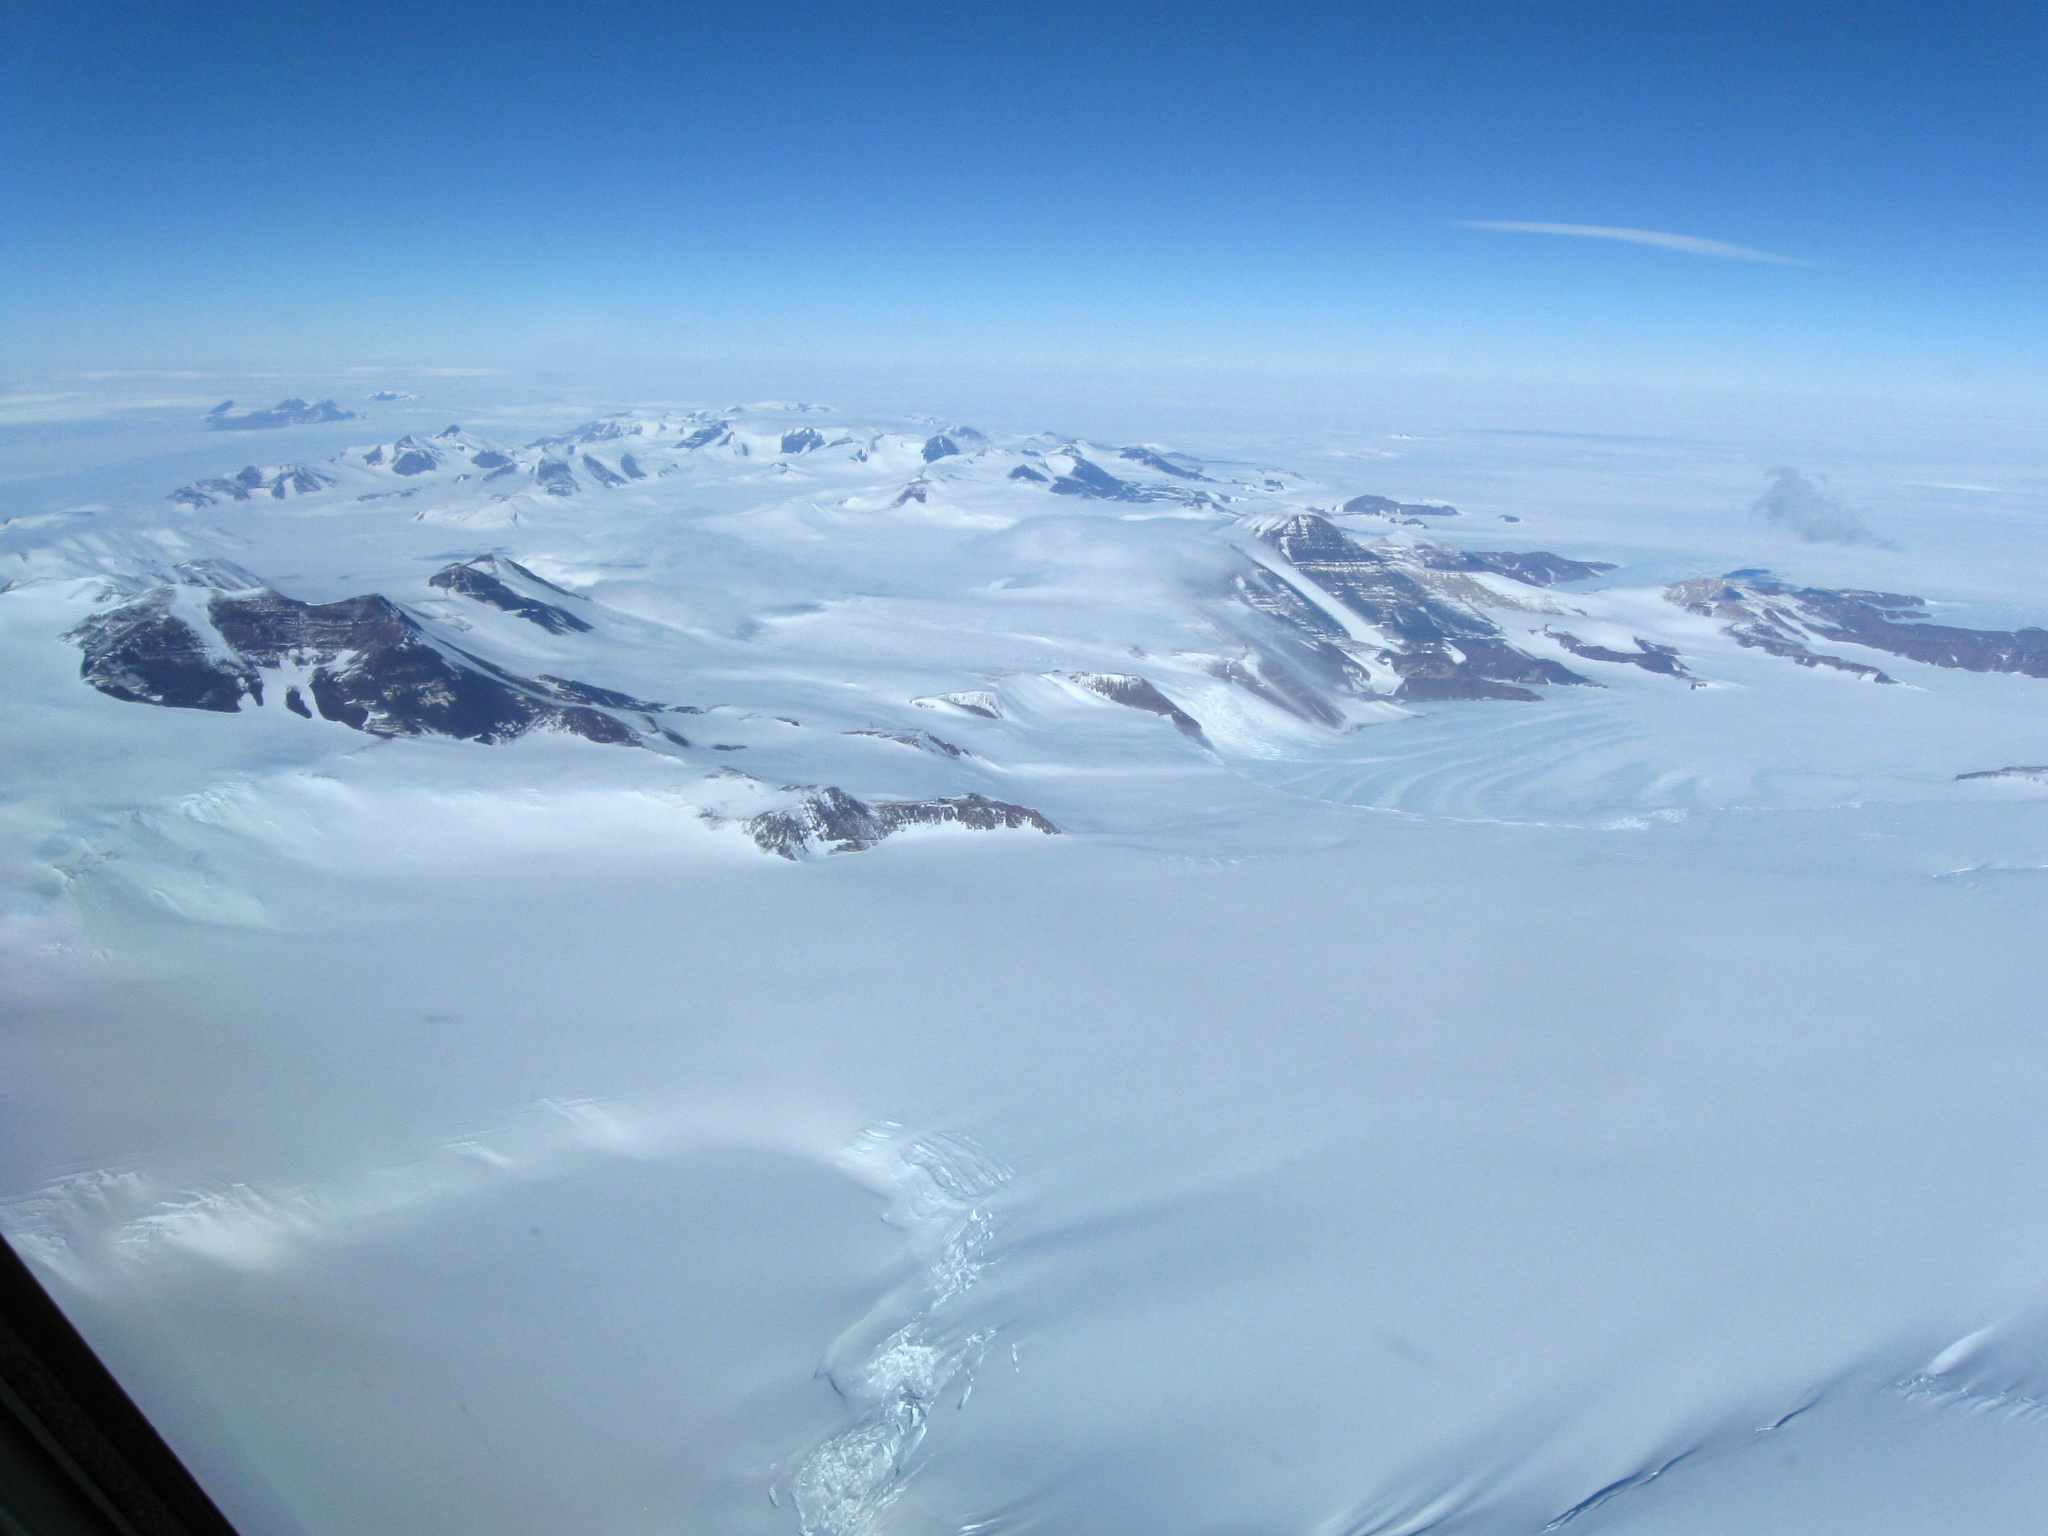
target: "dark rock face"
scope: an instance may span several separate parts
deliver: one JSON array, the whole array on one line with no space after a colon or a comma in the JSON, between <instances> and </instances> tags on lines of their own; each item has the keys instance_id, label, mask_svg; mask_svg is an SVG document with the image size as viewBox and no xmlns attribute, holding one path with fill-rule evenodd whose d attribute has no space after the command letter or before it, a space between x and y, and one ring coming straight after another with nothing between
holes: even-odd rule
<instances>
[{"instance_id":1,"label":"dark rock face","mask_svg":"<svg viewBox=\"0 0 2048 1536\"><path fill-rule=\"evenodd\" d=\"M1270 691L1299 704L1294 713L1335 726L1342 714L1329 702L1332 696L1373 697L1372 675L1349 650L1348 631L1286 581L1260 566L1234 577L1229 590L1237 602L1216 609L1219 627L1240 640L1256 660L1248 664ZM1232 622L1240 616L1251 622Z\"/></svg>"},{"instance_id":2,"label":"dark rock face","mask_svg":"<svg viewBox=\"0 0 2048 1536\"><path fill-rule=\"evenodd\" d=\"M1542 697L1527 688L1491 679L1478 670L1467 668L1465 658L1454 649L1430 649L1412 654L1393 653L1388 659L1402 679L1394 697L1420 702L1490 700L1534 702Z\"/></svg>"},{"instance_id":3,"label":"dark rock face","mask_svg":"<svg viewBox=\"0 0 2048 1536\"><path fill-rule=\"evenodd\" d=\"M1342 716L1322 696L1271 657L1259 657L1252 661L1217 656L1205 663L1205 668L1212 676L1229 683L1298 718L1328 727L1336 727L1342 723Z\"/></svg>"},{"instance_id":4,"label":"dark rock face","mask_svg":"<svg viewBox=\"0 0 2048 1536\"><path fill-rule=\"evenodd\" d=\"M1407 518L1428 516L1443 517L1460 515L1455 507L1441 505L1400 503L1390 498L1377 495L1360 495L1344 503L1341 509L1343 513L1373 515L1391 518Z\"/></svg>"},{"instance_id":5,"label":"dark rock face","mask_svg":"<svg viewBox=\"0 0 2048 1536\"><path fill-rule=\"evenodd\" d=\"M261 699L261 681L246 661L224 659L209 649L200 634L172 611L174 588L163 587L91 619L70 634L83 651L81 678L105 694L125 701L222 712L239 712L244 695Z\"/></svg>"},{"instance_id":6,"label":"dark rock face","mask_svg":"<svg viewBox=\"0 0 2048 1536\"><path fill-rule=\"evenodd\" d=\"M564 460L544 458L534 471L536 485L548 494L565 497L576 494L578 487L572 467Z\"/></svg>"},{"instance_id":7,"label":"dark rock face","mask_svg":"<svg viewBox=\"0 0 2048 1536\"><path fill-rule=\"evenodd\" d=\"M628 435L631 429L627 421L614 417L587 424L560 441L588 444L615 440Z\"/></svg>"},{"instance_id":8,"label":"dark rock face","mask_svg":"<svg viewBox=\"0 0 2048 1536\"><path fill-rule=\"evenodd\" d=\"M376 594L313 606L266 591L215 596L208 606L214 628L233 650L262 668L312 667L306 685L321 716L373 734L396 736L442 735L488 743L507 742L537 727L559 728L600 742L632 743L637 733L598 710L549 702L537 687L463 652L439 648L394 603Z\"/></svg>"},{"instance_id":9,"label":"dark rock face","mask_svg":"<svg viewBox=\"0 0 2048 1536\"><path fill-rule=\"evenodd\" d=\"M930 751L953 758L964 758L972 755L967 750L924 731L892 731L876 729L859 729L847 732L851 735L887 740L919 750Z\"/></svg>"},{"instance_id":10,"label":"dark rock face","mask_svg":"<svg viewBox=\"0 0 2048 1536\"><path fill-rule=\"evenodd\" d=\"M703 427L689 434L682 439L679 445L684 450L696 450L722 442L729 436L729 424L720 420Z\"/></svg>"},{"instance_id":11,"label":"dark rock face","mask_svg":"<svg viewBox=\"0 0 2048 1536\"><path fill-rule=\"evenodd\" d=\"M1009 472L1007 479L1045 484L1049 482L1049 477L1030 466L1019 464Z\"/></svg>"},{"instance_id":12,"label":"dark rock face","mask_svg":"<svg viewBox=\"0 0 2048 1536\"><path fill-rule=\"evenodd\" d=\"M1236 577L1233 583L1234 592L1245 605L1289 628L1323 641L1344 641L1349 631L1289 583L1268 570L1255 568Z\"/></svg>"},{"instance_id":13,"label":"dark rock face","mask_svg":"<svg viewBox=\"0 0 2048 1536\"><path fill-rule=\"evenodd\" d=\"M1585 579L1616 569L1612 563L1574 560L1545 551L1460 551L1437 545L1422 545L1419 553L1423 564L1432 569L1468 572L1482 571L1506 576L1532 586L1548 586Z\"/></svg>"},{"instance_id":14,"label":"dark rock face","mask_svg":"<svg viewBox=\"0 0 2048 1536\"><path fill-rule=\"evenodd\" d=\"M484 450L473 455L470 462L474 467L487 470L498 470L512 467L514 462L510 457L496 450Z\"/></svg>"},{"instance_id":15,"label":"dark rock face","mask_svg":"<svg viewBox=\"0 0 2048 1536\"><path fill-rule=\"evenodd\" d=\"M1052 493L1093 499L1136 501L1144 499L1142 492L1135 486L1116 477L1091 462L1076 456L1074 468L1069 474L1054 479L1050 487Z\"/></svg>"},{"instance_id":16,"label":"dark rock face","mask_svg":"<svg viewBox=\"0 0 2048 1536\"><path fill-rule=\"evenodd\" d=\"M1303 513L1267 533L1267 541L1293 566L1343 605L1391 637L1411 643L1487 637L1498 633L1496 626L1474 612L1444 601L1384 556L1359 544L1322 517Z\"/></svg>"},{"instance_id":17,"label":"dark rock face","mask_svg":"<svg viewBox=\"0 0 2048 1536\"><path fill-rule=\"evenodd\" d=\"M272 476L267 487L273 499L284 499L287 494L310 494L335 483L331 477L303 466L287 466Z\"/></svg>"},{"instance_id":18,"label":"dark rock face","mask_svg":"<svg viewBox=\"0 0 2048 1536\"><path fill-rule=\"evenodd\" d=\"M431 586L459 594L519 616L552 633L587 632L593 627L580 617L564 609L520 593L485 567L495 565L490 556L479 561L452 564L435 573L428 581ZM511 566L514 570L530 576L517 566Z\"/></svg>"},{"instance_id":19,"label":"dark rock face","mask_svg":"<svg viewBox=\"0 0 2048 1536\"><path fill-rule=\"evenodd\" d=\"M1739 644L1812 668L1826 667L1887 685L1896 682L1879 668L1808 648L1804 642L1808 632L1794 606L1775 604L1767 597L1724 579L1700 578L1672 584L1666 598L1690 612L1724 621L1724 631Z\"/></svg>"},{"instance_id":20,"label":"dark rock face","mask_svg":"<svg viewBox=\"0 0 2048 1536\"><path fill-rule=\"evenodd\" d=\"M1426 567L1435 547L1391 554L1364 547L1323 517L1301 513L1268 527L1262 536L1295 570L1373 628L1381 644L1367 652L1402 679L1392 696L1404 700L1484 699L1534 701L1531 685L1584 685L1590 681L1551 660L1531 656L1503 640L1499 627L1475 609L1439 596L1400 563L1402 558L1415 558ZM1319 646L1365 651L1370 643L1350 638L1340 624L1271 572L1239 582L1239 594L1247 604L1307 636ZM1434 552L1453 569L1473 569L1457 551Z\"/></svg>"},{"instance_id":21,"label":"dark rock face","mask_svg":"<svg viewBox=\"0 0 2048 1536\"><path fill-rule=\"evenodd\" d=\"M943 434L931 436L922 447L922 456L925 462L930 463L946 457L958 455L961 451L953 439Z\"/></svg>"},{"instance_id":22,"label":"dark rock face","mask_svg":"<svg viewBox=\"0 0 2048 1536\"><path fill-rule=\"evenodd\" d=\"M271 469L261 469L252 465L232 476L196 481L170 493L167 500L196 510L228 501L249 501L260 492L278 500L319 491L336 483L332 477L302 465L287 465Z\"/></svg>"},{"instance_id":23,"label":"dark rock face","mask_svg":"<svg viewBox=\"0 0 2048 1536\"><path fill-rule=\"evenodd\" d=\"M1172 723L1184 735L1206 747L1210 745L1200 724L1167 697L1150 681L1140 676L1119 674L1075 673L1069 675L1071 681L1116 703L1158 715Z\"/></svg>"},{"instance_id":24,"label":"dark rock face","mask_svg":"<svg viewBox=\"0 0 2048 1536\"><path fill-rule=\"evenodd\" d=\"M992 720L1002 719L1002 715L999 703L994 695L986 692L973 692L934 695L912 700L913 704L928 708L952 708L971 715Z\"/></svg>"},{"instance_id":25,"label":"dark rock face","mask_svg":"<svg viewBox=\"0 0 2048 1536\"><path fill-rule=\"evenodd\" d=\"M394 444L390 468L394 473L403 476L411 476L433 472L440 467L440 456L431 446L408 436Z\"/></svg>"},{"instance_id":26,"label":"dark rock face","mask_svg":"<svg viewBox=\"0 0 2048 1536\"><path fill-rule=\"evenodd\" d=\"M320 716L381 737L439 735L488 743L506 742L535 729L563 730L601 743L638 744L639 733L602 709L564 698L558 687L523 679L459 649L434 641L399 607L377 593L326 604L306 604L263 587L214 592L203 601L206 632L177 610L177 590L166 585L97 616L72 633L83 652L82 679L113 697L135 702L226 712L239 711L243 697L263 703L263 672L293 669ZM306 716L306 700L296 685L287 690L286 707Z\"/></svg>"},{"instance_id":27,"label":"dark rock face","mask_svg":"<svg viewBox=\"0 0 2048 1536\"><path fill-rule=\"evenodd\" d=\"M613 441L635 434L641 426L632 417L614 416L587 423L570 431L536 439L528 446L544 448L558 448L573 445L584 445Z\"/></svg>"},{"instance_id":28,"label":"dark rock face","mask_svg":"<svg viewBox=\"0 0 2048 1536\"><path fill-rule=\"evenodd\" d=\"M866 803L833 786L810 792L797 808L755 816L743 824L759 848L793 861L811 852L846 853L869 849L904 827L918 825L956 825L976 830L1031 828L1055 836L1060 830L1037 811L974 794L948 799Z\"/></svg>"},{"instance_id":29,"label":"dark rock face","mask_svg":"<svg viewBox=\"0 0 2048 1536\"><path fill-rule=\"evenodd\" d=\"M625 485L627 481L622 475L612 470L591 454L585 452L581 460L584 470L600 483L608 488L614 488Z\"/></svg>"},{"instance_id":30,"label":"dark rock face","mask_svg":"<svg viewBox=\"0 0 2048 1536\"><path fill-rule=\"evenodd\" d=\"M1808 666L1824 666L1887 683L1895 681L1878 668L1810 648L1808 641L1859 644L1933 666L2048 678L2048 631L2033 626L2013 631L1975 630L1926 622L1924 599L1904 594L1791 587L1753 570L1680 582L1667 589L1667 598L1688 611L1723 621L1727 633L1739 643Z\"/></svg>"},{"instance_id":31,"label":"dark rock face","mask_svg":"<svg viewBox=\"0 0 2048 1536\"><path fill-rule=\"evenodd\" d=\"M1534 657L1499 639L1468 639L1444 649L1456 661L1451 675L1486 680L1493 683L1536 685L1591 685L1590 680L1547 658ZM1437 657L1429 652L1414 658L1393 657L1394 667L1406 677L1428 674L1433 676ZM1511 696L1486 691L1475 696L1496 697ZM1404 685L1404 695L1419 696Z\"/></svg>"},{"instance_id":32,"label":"dark rock face","mask_svg":"<svg viewBox=\"0 0 2048 1536\"><path fill-rule=\"evenodd\" d=\"M241 566L220 558L206 558L176 565L170 574L178 585L216 591L256 590L265 587L264 582Z\"/></svg>"},{"instance_id":33,"label":"dark rock face","mask_svg":"<svg viewBox=\"0 0 2048 1536\"><path fill-rule=\"evenodd\" d=\"M344 409L331 399L310 403L302 399L292 398L278 402L274 407L254 410L238 415L227 414L233 401L224 402L206 415L207 426L213 430L260 430L281 428L293 425L335 422L356 419L356 413Z\"/></svg>"},{"instance_id":34,"label":"dark rock face","mask_svg":"<svg viewBox=\"0 0 2048 1536\"><path fill-rule=\"evenodd\" d=\"M1633 665L1650 672L1680 678L1690 678L1690 674L1679 659L1679 652L1674 648L1635 637L1636 651L1623 651L1588 643L1568 633L1553 630L1547 632L1572 655L1589 660Z\"/></svg>"},{"instance_id":35,"label":"dark rock face","mask_svg":"<svg viewBox=\"0 0 2048 1536\"><path fill-rule=\"evenodd\" d=\"M1181 455L1170 457L1143 446L1121 448L1118 457L1182 479L1197 480L1207 479L1194 465L1195 461Z\"/></svg>"},{"instance_id":36,"label":"dark rock face","mask_svg":"<svg viewBox=\"0 0 2048 1536\"><path fill-rule=\"evenodd\" d=\"M928 503L928 485L924 479L920 478L908 483L891 504L900 507L912 502Z\"/></svg>"},{"instance_id":37,"label":"dark rock face","mask_svg":"<svg viewBox=\"0 0 2048 1536\"><path fill-rule=\"evenodd\" d=\"M621 454L620 465L620 470L628 479L638 480L647 478L646 473L638 464L633 455L629 454Z\"/></svg>"},{"instance_id":38,"label":"dark rock face","mask_svg":"<svg viewBox=\"0 0 2048 1536\"><path fill-rule=\"evenodd\" d=\"M1923 599L1893 594L1848 591L1821 592L1805 589L1800 595L1816 633L1829 641L1862 643L1923 664L1980 672L2011 673L2048 679L2048 630L2031 626L2012 631L1977 630L1925 622Z\"/></svg>"},{"instance_id":39,"label":"dark rock face","mask_svg":"<svg viewBox=\"0 0 2048 1536\"><path fill-rule=\"evenodd\" d=\"M812 428L803 428L783 434L779 448L783 454L795 455L826 446L826 441L822 433Z\"/></svg>"},{"instance_id":40,"label":"dark rock face","mask_svg":"<svg viewBox=\"0 0 2048 1536\"><path fill-rule=\"evenodd\" d=\"M1957 781L2012 779L2040 781L2048 781L2048 765L2012 766L1995 769L1961 773L1955 776Z\"/></svg>"},{"instance_id":41,"label":"dark rock face","mask_svg":"<svg viewBox=\"0 0 2048 1536\"><path fill-rule=\"evenodd\" d=\"M567 702L602 708L623 710L648 715L678 709L682 712L697 712L690 709L642 700L624 693L573 680L541 674L537 680L550 696Z\"/></svg>"}]
</instances>

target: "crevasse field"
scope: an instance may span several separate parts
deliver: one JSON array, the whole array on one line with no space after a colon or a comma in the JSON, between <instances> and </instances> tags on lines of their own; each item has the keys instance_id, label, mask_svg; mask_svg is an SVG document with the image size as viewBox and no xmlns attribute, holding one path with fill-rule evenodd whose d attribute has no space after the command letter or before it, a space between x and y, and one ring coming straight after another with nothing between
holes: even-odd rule
<instances>
[{"instance_id":1,"label":"crevasse field","mask_svg":"<svg viewBox=\"0 0 2048 1536\"><path fill-rule=\"evenodd\" d=\"M0 1220L247 1535L1409 1536L1413 1534L2048 1531L2048 958L2048 459L2022 427L1686 409L1420 398L1359 408L1086 407L992 401L985 416L548 393L438 379L424 401L333 391L352 419L221 428L192 389L11 400L0 446L0 987ZM1748 510L1794 464L1804 496Z\"/></svg>"}]
</instances>

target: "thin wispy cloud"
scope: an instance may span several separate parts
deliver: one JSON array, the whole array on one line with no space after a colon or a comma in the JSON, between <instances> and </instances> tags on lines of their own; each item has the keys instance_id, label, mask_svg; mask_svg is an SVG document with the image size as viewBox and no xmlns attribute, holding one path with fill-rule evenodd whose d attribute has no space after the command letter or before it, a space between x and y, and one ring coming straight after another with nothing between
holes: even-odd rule
<instances>
[{"instance_id":1,"label":"thin wispy cloud","mask_svg":"<svg viewBox=\"0 0 2048 1536\"><path fill-rule=\"evenodd\" d=\"M1460 220L1452 222L1459 227L1502 232L1583 237L1646 245L1699 256L1790 265L1816 265L1811 261L1706 238L1665 232L1616 227L1534 222Z\"/></svg>"}]
</instances>

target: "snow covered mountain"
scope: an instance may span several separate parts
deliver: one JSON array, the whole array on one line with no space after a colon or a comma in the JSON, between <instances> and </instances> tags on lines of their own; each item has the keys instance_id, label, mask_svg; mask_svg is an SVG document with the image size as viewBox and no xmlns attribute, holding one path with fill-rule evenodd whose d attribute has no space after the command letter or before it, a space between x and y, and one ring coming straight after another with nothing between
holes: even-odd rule
<instances>
[{"instance_id":1,"label":"snow covered mountain","mask_svg":"<svg viewBox=\"0 0 2048 1536\"><path fill-rule=\"evenodd\" d=\"M215 431L272 430L298 425L338 422L357 418L357 413L341 408L332 398L313 403L293 396L266 408L253 408L238 414L232 410L236 403L233 399L222 401L205 414L206 426Z\"/></svg>"},{"instance_id":2,"label":"snow covered mountain","mask_svg":"<svg viewBox=\"0 0 2048 1536\"><path fill-rule=\"evenodd\" d=\"M1113 732L1130 752L1166 765L1194 753L1225 771L1269 775L1280 761L1324 763L1402 719L1494 701L1548 711L1567 695L1610 693L1600 707L1664 781L1663 806L1709 803L1730 789L1675 781L1698 728L1728 719L1715 690L1803 687L1792 666L1889 684L1902 657L1927 689L1940 669L2048 674L2043 634L1932 624L1915 596L1791 587L1756 569L1609 585L1617 560L1447 542L1417 517L1455 511L1258 467L1210 464L1168 449L821 419L809 408L617 415L524 443L499 443L454 426L301 463L253 466L172 489L162 510L43 530L8 551L22 575L69 579L65 610L83 681L111 699L227 715L278 710L303 719L308 761L329 750L324 724L383 738L445 736L494 747L540 731L651 751L718 780L723 805L735 771L897 805L947 806L974 795L1046 824L1113 825L1116 813L1039 785L1048 764L1088 762L1106 726L1082 724L1104 702L1156 720ZM1844 718L1843 751L1881 701L1830 694L1815 701ZM1982 767L1959 728L1945 779ZM924 732L933 710L958 716L957 743ZM1745 649L1787 665L1773 679L1740 656ZM896 742L918 755L901 758L859 742Z\"/></svg>"},{"instance_id":3,"label":"snow covered mountain","mask_svg":"<svg viewBox=\"0 0 2048 1536\"><path fill-rule=\"evenodd\" d=\"M150 496L82 495L0 524L0 927L16 1137L0 1160L0 1222L66 1294L251 1532L710 1530L804 1536L1520 1533L1812 1528L1927 1536L1961 1508L1995 1529L2031 1528L2048 1274L2038 1042L2048 591L2032 522L1925 528L1910 547L1803 548L1766 529L1486 477L1445 484L1393 454L1104 441L772 402L531 418L518 432L396 409L375 443L308 422L272 460L238 467L197 430Z\"/></svg>"}]
</instances>

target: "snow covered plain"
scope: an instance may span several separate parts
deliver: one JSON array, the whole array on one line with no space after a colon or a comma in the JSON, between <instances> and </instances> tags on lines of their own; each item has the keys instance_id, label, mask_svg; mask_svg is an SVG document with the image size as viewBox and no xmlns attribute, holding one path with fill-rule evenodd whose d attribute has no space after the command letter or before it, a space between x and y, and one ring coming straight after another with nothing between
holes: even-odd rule
<instances>
[{"instance_id":1,"label":"snow covered plain","mask_svg":"<svg viewBox=\"0 0 2048 1536\"><path fill-rule=\"evenodd\" d=\"M2048 751L2043 465L2023 450L1892 449L1862 465L1881 545L1807 544L1741 515L1769 465L1749 442L1438 430L1084 439L773 404L590 412L381 400L359 421L209 437L201 401L20 428L0 555L4 671L5 1223L248 1532L1316 1533L2048 1530L2048 1037L2041 1031L2048 783Z\"/></svg>"}]
</instances>

